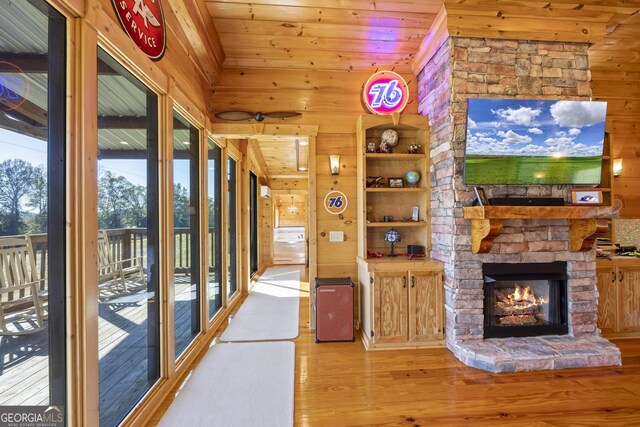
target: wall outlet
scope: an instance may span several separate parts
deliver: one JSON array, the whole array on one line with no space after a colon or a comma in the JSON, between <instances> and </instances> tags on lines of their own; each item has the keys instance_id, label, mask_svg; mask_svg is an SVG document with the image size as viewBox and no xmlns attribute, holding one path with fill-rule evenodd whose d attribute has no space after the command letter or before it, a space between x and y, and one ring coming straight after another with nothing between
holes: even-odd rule
<instances>
[{"instance_id":1,"label":"wall outlet","mask_svg":"<svg viewBox=\"0 0 640 427\"><path fill-rule=\"evenodd\" d=\"M344 240L344 232L340 231L330 231L329 234L329 241L332 242L343 242Z\"/></svg>"}]
</instances>

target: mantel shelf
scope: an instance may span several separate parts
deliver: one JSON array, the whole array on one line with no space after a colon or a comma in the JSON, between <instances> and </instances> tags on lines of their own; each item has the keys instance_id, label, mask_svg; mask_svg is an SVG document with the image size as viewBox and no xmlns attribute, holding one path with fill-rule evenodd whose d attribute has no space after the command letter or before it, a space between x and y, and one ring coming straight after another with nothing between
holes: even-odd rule
<instances>
[{"instance_id":1,"label":"mantel shelf","mask_svg":"<svg viewBox=\"0 0 640 427\"><path fill-rule=\"evenodd\" d=\"M464 218L471 219L583 219L611 218L619 216L619 209L608 206L474 206L474 207L464 207Z\"/></svg>"},{"instance_id":2,"label":"mantel shelf","mask_svg":"<svg viewBox=\"0 0 640 427\"><path fill-rule=\"evenodd\" d=\"M608 206L478 206L464 208L464 218L472 220L472 253L487 253L491 251L493 240L502 233L502 219L569 219L570 227L570 236L569 247L572 252L588 251L593 248L595 240L599 233L606 233L608 226L607 219L619 216L619 208Z\"/></svg>"}]
</instances>

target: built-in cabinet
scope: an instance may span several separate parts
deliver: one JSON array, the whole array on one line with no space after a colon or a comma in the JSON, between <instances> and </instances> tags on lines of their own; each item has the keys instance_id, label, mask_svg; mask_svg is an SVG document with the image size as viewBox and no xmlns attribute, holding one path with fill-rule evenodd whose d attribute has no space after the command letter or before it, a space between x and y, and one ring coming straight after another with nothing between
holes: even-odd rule
<instances>
[{"instance_id":1,"label":"built-in cabinet","mask_svg":"<svg viewBox=\"0 0 640 427\"><path fill-rule=\"evenodd\" d=\"M442 278L442 267L440 263L429 260L414 261L403 259L385 262L385 260L366 260L358 258L359 269L362 336L366 349L410 348L442 346L444 337L444 312Z\"/></svg>"},{"instance_id":2,"label":"built-in cabinet","mask_svg":"<svg viewBox=\"0 0 640 427\"><path fill-rule=\"evenodd\" d=\"M430 249L429 204L430 184L428 164L429 132L426 116L402 115L388 116L362 115L357 124L358 146L358 270L361 336L366 349L393 349L444 346L444 310L442 276L442 264L425 257L407 258L408 245L422 246L427 255ZM392 152L379 152L378 148L388 129L394 130L398 137ZM395 257L390 257L391 243L385 240L385 234L393 228L402 239L394 244ZM410 183L405 179L409 171L417 172L421 179L416 183Z\"/></svg>"},{"instance_id":3,"label":"built-in cabinet","mask_svg":"<svg viewBox=\"0 0 640 427\"><path fill-rule=\"evenodd\" d=\"M597 261L597 284L599 296L598 303L598 326L605 336L640 336L640 259L619 257L612 260L603 259Z\"/></svg>"}]
</instances>

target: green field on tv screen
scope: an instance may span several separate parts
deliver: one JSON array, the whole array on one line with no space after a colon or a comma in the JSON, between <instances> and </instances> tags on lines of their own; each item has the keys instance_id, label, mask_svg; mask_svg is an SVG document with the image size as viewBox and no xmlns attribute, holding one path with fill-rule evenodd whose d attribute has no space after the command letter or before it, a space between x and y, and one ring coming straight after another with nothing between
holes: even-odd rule
<instances>
[{"instance_id":1,"label":"green field on tv screen","mask_svg":"<svg viewBox=\"0 0 640 427\"><path fill-rule=\"evenodd\" d=\"M543 156L496 156L467 154L465 158L465 184L470 185L497 184L596 184L600 182L602 162L602 156L576 157L562 157L558 158Z\"/></svg>"}]
</instances>

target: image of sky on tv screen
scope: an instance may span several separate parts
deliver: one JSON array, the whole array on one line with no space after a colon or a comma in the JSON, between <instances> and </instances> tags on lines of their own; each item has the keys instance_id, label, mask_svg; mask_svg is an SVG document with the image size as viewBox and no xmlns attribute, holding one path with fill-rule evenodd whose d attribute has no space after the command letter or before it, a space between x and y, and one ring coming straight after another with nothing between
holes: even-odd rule
<instances>
[{"instance_id":1,"label":"image of sky on tv screen","mask_svg":"<svg viewBox=\"0 0 640 427\"><path fill-rule=\"evenodd\" d=\"M465 157L465 184L596 184L600 182L606 110L606 102L520 100L508 99L469 99L468 103Z\"/></svg>"}]
</instances>

